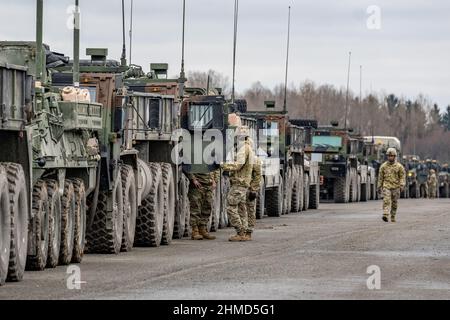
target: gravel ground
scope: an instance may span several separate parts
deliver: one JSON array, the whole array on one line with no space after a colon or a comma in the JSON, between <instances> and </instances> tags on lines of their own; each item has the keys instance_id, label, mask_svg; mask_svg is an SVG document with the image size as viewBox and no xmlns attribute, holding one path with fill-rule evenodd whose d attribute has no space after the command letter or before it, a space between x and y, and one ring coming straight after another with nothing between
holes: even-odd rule
<instances>
[{"instance_id":1,"label":"gravel ground","mask_svg":"<svg viewBox=\"0 0 450 320\"><path fill-rule=\"evenodd\" d=\"M115 256L101 255L86 255L81 266L81 289L68 290L67 285L67 266L41 272L26 272L23 282L9 283L0 288L0 299L239 299L450 299L450 200L440 199L436 200L401 200L397 223L386 223L381 220L381 202L350 204L321 204L320 210L312 210L305 213L291 214L278 218L266 218L258 222L253 242L230 243L226 240L233 233L232 229L219 230L216 241L175 240L171 245L158 248L136 248L131 252ZM380 290L369 290L367 286L367 268L374 265L380 267L381 285Z\"/></svg>"}]
</instances>

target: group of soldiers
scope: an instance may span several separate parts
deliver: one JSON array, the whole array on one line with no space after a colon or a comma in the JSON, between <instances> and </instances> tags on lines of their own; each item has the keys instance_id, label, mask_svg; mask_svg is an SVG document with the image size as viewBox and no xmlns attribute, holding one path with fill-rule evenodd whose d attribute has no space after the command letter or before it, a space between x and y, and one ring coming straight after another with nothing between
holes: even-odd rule
<instances>
[{"instance_id":1,"label":"group of soldiers","mask_svg":"<svg viewBox=\"0 0 450 320\"><path fill-rule=\"evenodd\" d=\"M424 190L423 197L433 199L437 198L438 192L438 182L439 184L438 173L441 172L446 172L450 173L447 163L440 165L437 160L433 160L429 159L419 161L417 158L413 157L411 162L409 164L409 169L415 169L418 175L426 177L420 183Z\"/></svg>"},{"instance_id":2,"label":"group of soldiers","mask_svg":"<svg viewBox=\"0 0 450 320\"><path fill-rule=\"evenodd\" d=\"M224 175L228 175L230 180L230 189L227 196L227 213L232 226L236 230L236 234L230 237L228 241L251 241L252 235L256 220L256 205L257 193L260 187L262 173L261 170L261 163L253 149L253 142L249 135L249 129L245 126L241 126L237 131L237 151L233 161L228 163L221 164L221 169ZM190 204L190 224L192 231L191 239L195 240L213 240L217 238L210 234L207 229L208 222L212 213L212 209L215 190L220 177L220 169L209 173L190 173L187 175L190 181L190 186L188 195Z\"/></svg>"}]
</instances>

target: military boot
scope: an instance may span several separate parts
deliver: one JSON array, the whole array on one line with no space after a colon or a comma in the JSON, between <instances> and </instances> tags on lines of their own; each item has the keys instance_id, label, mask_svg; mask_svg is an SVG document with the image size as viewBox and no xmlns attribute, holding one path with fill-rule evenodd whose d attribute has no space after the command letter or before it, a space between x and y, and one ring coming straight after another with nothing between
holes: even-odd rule
<instances>
[{"instance_id":1,"label":"military boot","mask_svg":"<svg viewBox=\"0 0 450 320\"><path fill-rule=\"evenodd\" d=\"M394 223L396 222L396 217L395 216L391 216L391 222L395 222Z\"/></svg>"},{"instance_id":2,"label":"military boot","mask_svg":"<svg viewBox=\"0 0 450 320\"><path fill-rule=\"evenodd\" d=\"M251 232L247 232L244 234L243 241L251 241L252 239L252 234Z\"/></svg>"},{"instance_id":3,"label":"military boot","mask_svg":"<svg viewBox=\"0 0 450 320\"><path fill-rule=\"evenodd\" d=\"M388 217L389 216L383 215L382 219L384 222L388 222Z\"/></svg>"},{"instance_id":4,"label":"military boot","mask_svg":"<svg viewBox=\"0 0 450 320\"><path fill-rule=\"evenodd\" d=\"M204 238L202 239L211 240L215 240L216 238L216 237L209 234L206 228L207 227L200 227L199 230L200 235Z\"/></svg>"},{"instance_id":5,"label":"military boot","mask_svg":"<svg viewBox=\"0 0 450 320\"><path fill-rule=\"evenodd\" d=\"M199 233L199 229L196 225L195 227L192 227L192 234L191 239L194 240L202 240L203 238L203 236Z\"/></svg>"},{"instance_id":6,"label":"military boot","mask_svg":"<svg viewBox=\"0 0 450 320\"><path fill-rule=\"evenodd\" d=\"M243 232L237 232L236 235L231 236L229 239L229 241L235 242L240 241L246 241L244 240L245 236Z\"/></svg>"}]
</instances>

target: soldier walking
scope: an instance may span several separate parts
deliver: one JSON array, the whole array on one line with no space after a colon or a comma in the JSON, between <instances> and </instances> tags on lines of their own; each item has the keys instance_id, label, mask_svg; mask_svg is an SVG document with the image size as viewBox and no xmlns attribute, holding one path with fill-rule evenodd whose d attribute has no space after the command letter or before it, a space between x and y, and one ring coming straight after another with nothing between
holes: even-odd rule
<instances>
[{"instance_id":1,"label":"soldier walking","mask_svg":"<svg viewBox=\"0 0 450 320\"><path fill-rule=\"evenodd\" d=\"M230 219L232 225L236 231L236 235L231 236L228 241L245 241L248 239L245 235L248 228L247 200L249 187L251 183L252 177L254 153L250 144L247 140L249 136L248 127L242 126L239 130L237 136L239 149L236 156L236 161L232 163L227 163L222 165L224 172L229 172L230 178L230 189L227 198L227 213Z\"/></svg>"},{"instance_id":2,"label":"soldier walking","mask_svg":"<svg viewBox=\"0 0 450 320\"><path fill-rule=\"evenodd\" d=\"M213 240L217 238L209 234L207 228L208 223L212 212L212 205L214 197L214 190L216 189L217 177L217 171L210 173L203 173L187 174L190 181L189 191L188 195L190 203L190 223L192 230L192 240L200 240L204 239L209 240Z\"/></svg>"},{"instance_id":3,"label":"soldier walking","mask_svg":"<svg viewBox=\"0 0 450 320\"><path fill-rule=\"evenodd\" d=\"M252 235L256 221L256 201L258 193L260 189L261 180L262 176L261 169L261 162L255 153L255 157L252 169L251 181L250 186L248 193L247 205L248 223L248 227L245 234L246 240L250 242Z\"/></svg>"},{"instance_id":4,"label":"soldier walking","mask_svg":"<svg viewBox=\"0 0 450 320\"><path fill-rule=\"evenodd\" d=\"M437 181L436 172L433 168L432 170L431 168L429 177L428 180L429 199L435 199L437 194Z\"/></svg>"},{"instance_id":5,"label":"soldier walking","mask_svg":"<svg viewBox=\"0 0 450 320\"><path fill-rule=\"evenodd\" d=\"M396 215L398 207L398 199L406 184L405 177L405 169L400 163L396 161L397 153L394 148L389 148L387 151L388 161L382 164L379 171L378 188L379 193L383 192L383 221L388 222L389 213L391 217L391 222L395 222Z\"/></svg>"}]
</instances>

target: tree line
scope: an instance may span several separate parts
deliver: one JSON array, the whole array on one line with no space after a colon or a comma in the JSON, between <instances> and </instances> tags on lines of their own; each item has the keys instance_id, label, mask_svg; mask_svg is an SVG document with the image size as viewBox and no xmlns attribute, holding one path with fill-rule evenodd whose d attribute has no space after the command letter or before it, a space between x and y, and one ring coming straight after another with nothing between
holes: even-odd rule
<instances>
[{"instance_id":1,"label":"tree line","mask_svg":"<svg viewBox=\"0 0 450 320\"><path fill-rule=\"evenodd\" d=\"M298 85L290 85L287 91L287 101L286 108L291 118L312 119L318 120L320 125L328 125L333 121L338 121L342 127L345 121L347 110L347 126L366 136L374 135L391 136L397 136L402 142L403 154L418 155L422 159L432 158L444 162L450 161L450 105L441 108L424 94L419 94L415 97L404 97L394 93L374 92L360 96L350 91L348 97L348 103L346 89L327 84L319 85L311 81L306 81ZM271 89L256 81L251 87L237 94L237 97L246 99L249 111L265 110L264 101L271 100L276 102L276 110L283 110L284 92L284 85L280 84ZM210 70L210 87L222 87L226 96L230 94L229 78ZM188 73L189 85L206 87L208 72L196 72Z\"/></svg>"}]
</instances>

